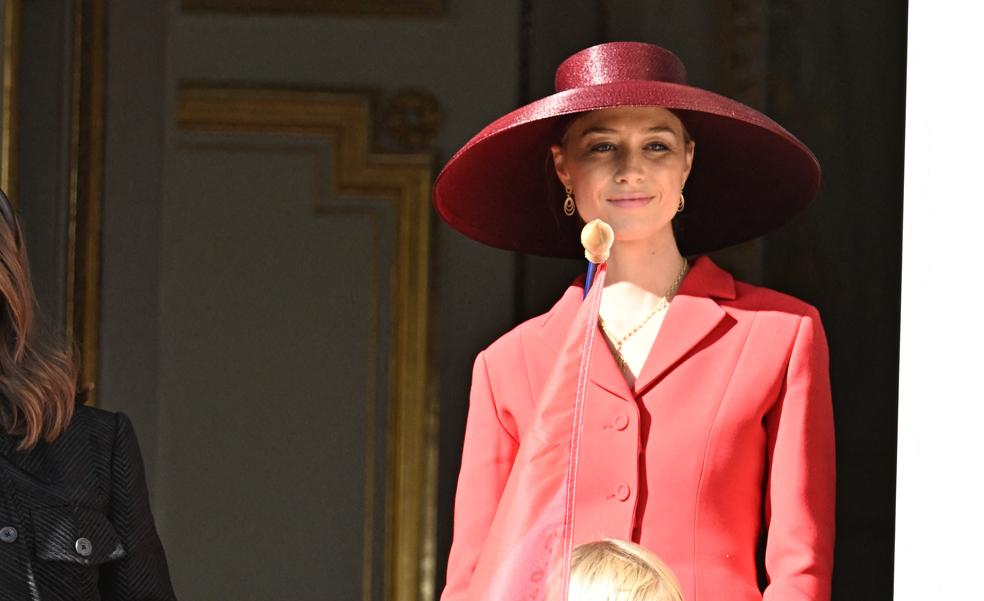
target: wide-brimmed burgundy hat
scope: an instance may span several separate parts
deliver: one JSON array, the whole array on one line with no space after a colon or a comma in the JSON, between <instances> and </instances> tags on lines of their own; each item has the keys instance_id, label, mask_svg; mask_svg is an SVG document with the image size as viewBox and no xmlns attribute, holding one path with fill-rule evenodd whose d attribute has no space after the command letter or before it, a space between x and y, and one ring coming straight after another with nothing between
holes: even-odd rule
<instances>
[{"instance_id":1,"label":"wide-brimmed burgundy hat","mask_svg":"<svg viewBox=\"0 0 984 601\"><path fill-rule=\"evenodd\" d=\"M451 158L434 183L434 201L437 211L449 225L472 239L500 248L541 255L577 257L583 253L578 236L580 221L562 213L563 196L550 160L549 145L559 142L563 117L599 109L628 106L658 106L671 110L680 118L697 144L694 161L685 189L686 209L677 216L677 244L685 255L704 253L748 240L781 226L813 200L820 183L820 165L811 151L793 135L761 113L734 100L686 84L685 66L674 54L656 45L631 42L613 42L590 47L567 58L556 70L556 93L510 112L484 128Z\"/></svg>"}]
</instances>

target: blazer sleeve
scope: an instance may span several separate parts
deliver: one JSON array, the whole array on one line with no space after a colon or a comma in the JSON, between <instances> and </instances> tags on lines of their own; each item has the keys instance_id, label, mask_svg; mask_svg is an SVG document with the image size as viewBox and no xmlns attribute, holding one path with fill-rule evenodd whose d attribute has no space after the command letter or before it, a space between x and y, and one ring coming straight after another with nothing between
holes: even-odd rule
<instances>
[{"instance_id":1,"label":"blazer sleeve","mask_svg":"<svg viewBox=\"0 0 984 601\"><path fill-rule=\"evenodd\" d=\"M99 581L101 597L107 601L174 601L175 597L170 580L164 551L156 530L150 508L142 458L131 422L123 413L117 413L116 418L116 434L112 458L110 503L108 517L121 539L126 554L119 560L107 563L101 568Z\"/></svg>"},{"instance_id":2,"label":"blazer sleeve","mask_svg":"<svg viewBox=\"0 0 984 601\"><path fill-rule=\"evenodd\" d=\"M828 347L819 316L813 308L802 318L792 347L785 379L779 400L767 417L769 465L765 503L765 517L768 530L765 559L769 582L763 594L763 601L830 601L833 561L835 506L835 460L833 415L829 377Z\"/></svg>"},{"instance_id":3,"label":"blazer sleeve","mask_svg":"<svg viewBox=\"0 0 984 601\"><path fill-rule=\"evenodd\" d=\"M470 581L513 464L519 444L516 426L509 416L500 412L493 397L490 379L485 357L483 352L477 358L474 366L469 408L455 502L453 540L448 562L446 586L440 601L462 601L466 599Z\"/></svg>"}]
</instances>

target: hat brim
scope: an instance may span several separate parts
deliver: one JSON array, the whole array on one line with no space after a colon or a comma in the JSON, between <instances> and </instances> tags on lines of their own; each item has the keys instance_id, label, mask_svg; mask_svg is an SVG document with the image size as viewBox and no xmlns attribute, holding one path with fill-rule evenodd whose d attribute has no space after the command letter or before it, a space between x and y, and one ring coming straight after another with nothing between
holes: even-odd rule
<instances>
[{"instance_id":1,"label":"hat brim","mask_svg":"<svg viewBox=\"0 0 984 601\"><path fill-rule=\"evenodd\" d=\"M448 224L471 239L499 248L546 256L581 257L578 220L562 215L562 199L552 191L558 190L548 147L558 141L558 121L565 116L600 109L630 106L658 106L671 110L681 119L697 144L693 167L686 185L686 210L677 216L677 245L685 255L701 254L750 240L782 225L804 208L815 196L820 184L820 165L811 151L793 135L761 113L734 100L695 87L658 81L623 81L562 91L514 110L483 129L453 156L435 180L434 197L435 209Z\"/></svg>"}]
</instances>

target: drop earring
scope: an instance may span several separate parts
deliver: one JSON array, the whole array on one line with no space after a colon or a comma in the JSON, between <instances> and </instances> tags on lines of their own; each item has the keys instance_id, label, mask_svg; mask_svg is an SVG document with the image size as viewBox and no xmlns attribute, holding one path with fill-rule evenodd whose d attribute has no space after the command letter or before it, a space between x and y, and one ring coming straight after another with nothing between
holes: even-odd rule
<instances>
[{"instance_id":1,"label":"drop earring","mask_svg":"<svg viewBox=\"0 0 984 601\"><path fill-rule=\"evenodd\" d=\"M576 210L572 189L568 187L566 189L565 187L566 195L563 205L563 211L565 215L569 217L573 216Z\"/></svg>"}]
</instances>

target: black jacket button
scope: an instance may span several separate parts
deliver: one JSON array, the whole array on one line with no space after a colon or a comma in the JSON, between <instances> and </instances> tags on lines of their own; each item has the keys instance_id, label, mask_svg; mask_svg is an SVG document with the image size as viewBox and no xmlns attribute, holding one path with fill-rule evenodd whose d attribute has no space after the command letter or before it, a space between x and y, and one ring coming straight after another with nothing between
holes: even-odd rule
<instances>
[{"instance_id":1,"label":"black jacket button","mask_svg":"<svg viewBox=\"0 0 984 601\"><path fill-rule=\"evenodd\" d=\"M91 555L92 551L92 544L90 540L84 537L76 540L75 545L75 549L78 554L83 557L87 557Z\"/></svg>"},{"instance_id":2,"label":"black jacket button","mask_svg":"<svg viewBox=\"0 0 984 601\"><path fill-rule=\"evenodd\" d=\"M0 529L0 542L7 543L12 543L16 541L18 537L18 532L15 527L7 526Z\"/></svg>"}]
</instances>

